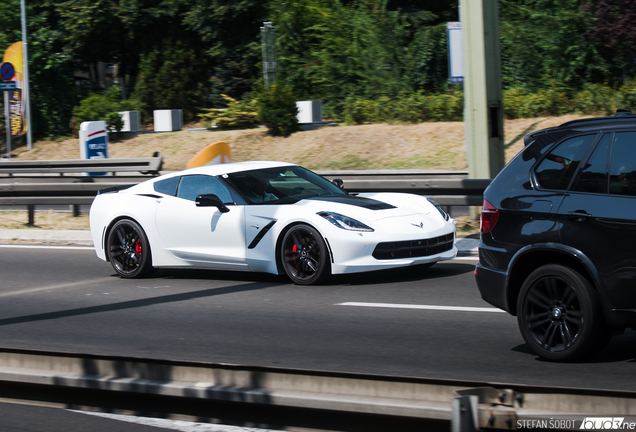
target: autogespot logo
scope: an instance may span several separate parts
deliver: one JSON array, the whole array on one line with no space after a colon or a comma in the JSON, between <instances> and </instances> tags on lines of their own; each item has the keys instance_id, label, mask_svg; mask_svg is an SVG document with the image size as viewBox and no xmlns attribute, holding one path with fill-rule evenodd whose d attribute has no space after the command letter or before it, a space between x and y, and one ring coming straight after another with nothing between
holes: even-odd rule
<instances>
[{"instance_id":1,"label":"autogespot logo","mask_svg":"<svg viewBox=\"0 0 636 432\"><path fill-rule=\"evenodd\" d=\"M585 430L634 430L636 427L636 423L632 422L624 422L625 417L585 417L581 424L580 429Z\"/></svg>"}]
</instances>

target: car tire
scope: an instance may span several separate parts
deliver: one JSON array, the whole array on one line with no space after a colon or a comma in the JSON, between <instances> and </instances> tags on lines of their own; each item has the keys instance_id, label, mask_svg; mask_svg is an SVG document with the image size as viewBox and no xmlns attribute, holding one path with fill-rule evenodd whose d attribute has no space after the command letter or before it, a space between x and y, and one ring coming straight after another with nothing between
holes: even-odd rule
<instances>
[{"instance_id":1,"label":"car tire","mask_svg":"<svg viewBox=\"0 0 636 432\"><path fill-rule=\"evenodd\" d=\"M110 262L117 274L124 278L140 278L148 275L153 271L150 245L144 231L138 223L129 219L125 219L119 221L114 224L109 233L107 240L106 248Z\"/></svg>"},{"instance_id":2,"label":"car tire","mask_svg":"<svg viewBox=\"0 0 636 432\"><path fill-rule=\"evenodd\" d=\"M324 240L317 230L309 225L303 224L299 224L291 227L285 234L281 243L280 250L280 255L282 267L288 276L295 284L304 285L308 285L317 284L325 280L330 274L331 270L329 254Z\"/></svg>"},{"instance_id":3,"label":"car tire","mask_svg":"<svg viewBox=\"0 0 636 432\"><path fill-rule=\"evenodd\" d=\"M548 360L557 361L573 361L580 360L600 350L609 340L611 334L604 320L597 296L590 282L577 271L562 265L545 265L532 272L525 281L522 286L517 305L517 319L522 336L531 349L540 356Z\"/></svg>"}]
</instances>

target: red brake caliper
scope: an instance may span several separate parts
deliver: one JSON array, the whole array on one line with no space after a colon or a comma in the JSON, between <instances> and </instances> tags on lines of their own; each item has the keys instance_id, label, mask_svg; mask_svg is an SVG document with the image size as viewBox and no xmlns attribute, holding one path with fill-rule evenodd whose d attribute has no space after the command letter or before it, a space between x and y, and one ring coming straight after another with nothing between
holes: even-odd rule
<instances>
[{"instance_id":1,"label":"red brake caliper","mask_svg":"<svg viewBox=\"0 0 636 432\"><path fill-rule=\"evenodd\" d=\"M138 239L135 246L135 250L137 254L141 256L142 250L141 240L139 239Z\"/></svg>"}]
</instances>

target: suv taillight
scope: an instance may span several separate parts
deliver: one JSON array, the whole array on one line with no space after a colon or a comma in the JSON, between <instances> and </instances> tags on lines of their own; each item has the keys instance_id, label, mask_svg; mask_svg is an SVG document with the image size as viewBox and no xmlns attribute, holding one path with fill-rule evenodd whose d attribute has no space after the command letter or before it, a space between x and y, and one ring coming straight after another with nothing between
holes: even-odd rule
<instances>
[{"instance_id":1,"label":"suv taillight","mask_svg":"<svg viewBox=\"0 0 636 432\"><path fill-rule=\"evenodd\" d=\"M481 219L480 230L483 234L489 232L493 230L498 220L499 216L499 212L491 203L484 199L481 214Z\"/></svg>"}]
</instances>

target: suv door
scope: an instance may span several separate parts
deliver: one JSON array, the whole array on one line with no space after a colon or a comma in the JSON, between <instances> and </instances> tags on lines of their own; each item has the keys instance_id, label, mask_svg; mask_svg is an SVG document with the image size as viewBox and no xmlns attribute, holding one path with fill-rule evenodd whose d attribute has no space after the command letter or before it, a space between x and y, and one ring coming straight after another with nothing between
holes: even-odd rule
<instances>
[{"instance_id":1,"label":"suv door","mask_svg":"<svg viewBox=\"0 0 636 432\"><path fill-rule=\"evenodd\" d=\"M573 185L564 198L558 212L559 218L562 224L561 232L562 242L580 251L592 261L604 282L611 305L604 305L604 308L636 308L636 252L634 248L636 241L636 132L605 133L579 171Z\"/></svg>"}]
</instances>

